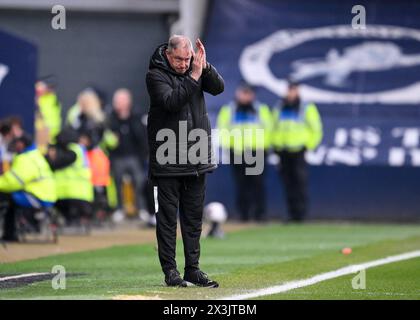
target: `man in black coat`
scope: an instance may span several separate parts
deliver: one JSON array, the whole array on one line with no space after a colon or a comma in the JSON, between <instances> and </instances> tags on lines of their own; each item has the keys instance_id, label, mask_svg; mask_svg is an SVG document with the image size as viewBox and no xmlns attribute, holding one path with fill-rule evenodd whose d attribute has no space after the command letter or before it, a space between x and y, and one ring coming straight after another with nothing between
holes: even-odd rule
<instances>
[{"instance_id":1,"label":"man in black coat","mask_svg":"<svg viewBox=\"0 0 420 320\"><path fill-rule=\"evenodd\" d=\"M171 36L168 43L158 47L151 58L146 80L150 101L150 108L148 116L148 138L150 154L150 170L149 174L152 185L157 223L157 234L159 257L162 269L165 275L165 281L168 286L186 286L191 283L198 286L217 287L218 283L209 279L206 274L199 269L200 241L205 190L206 173L214 170L218 166L212 161L213 155L211 144L211 129L204 98L204 91L214 95L220 94L224 89L224 81L213 66L207 62L205 48L199 39L196 43L198 51L194 52L191 42L186 36ZM179 274L175 259L177 217L178 207L184 248L185 262L184 279Z\"/></svg>"}]
</instances>

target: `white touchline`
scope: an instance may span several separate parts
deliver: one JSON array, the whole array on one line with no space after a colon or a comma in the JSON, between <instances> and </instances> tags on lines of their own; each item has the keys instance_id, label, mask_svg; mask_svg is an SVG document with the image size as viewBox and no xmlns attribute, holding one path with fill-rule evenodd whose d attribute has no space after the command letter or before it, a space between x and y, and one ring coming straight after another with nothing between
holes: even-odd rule
<instances>
[{"instance_id":1,"label":"white touchline","mask_svg":"<svg viewBox=\"0 0 420 320\"><path fill-rule=\"evenodd\" d=\"M257 290L244 294L239 294L221 298L221 300L242 300L255 298L268 295L276 294L299 288L308 286L327 280L358 272L362 270L386 264L414 258L420 257L420 250L392 256L381 259L368 262L362 264L352 265L329 272L320 274L310 278L306 279L289 282L279 285Z\"/></svg>"},{"instance_id":2,"label":"white touchline","mask_svg":"<svg viewBox=\"0 0 420 320\"><path fill-rule=\"evenodd\" d=\"M19 275L11 276L0 278L0 283L1 281L5 281L12 280L22 278L33 277L37 276L46 275L50 273L29 273L27 274L23 274Z\"/></svg>"}]
</instances>

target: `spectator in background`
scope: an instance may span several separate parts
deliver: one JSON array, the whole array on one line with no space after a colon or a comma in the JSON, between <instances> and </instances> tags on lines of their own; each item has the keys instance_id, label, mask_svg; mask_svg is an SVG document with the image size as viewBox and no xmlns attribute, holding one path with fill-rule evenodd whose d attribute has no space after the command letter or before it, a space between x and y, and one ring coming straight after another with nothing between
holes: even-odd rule
<instances>
[{"instance_id":1,"label":"spectator in background","mask_svg":"<svg viewBox=\"0 0 420 320\"><path fill-rule=\"evenodd\" d=\"M49 143L54 143L56 137L60 131L62 122L61 115L61 105L55 92L56 80L54 76L48 76L38 80L35 84L36 102L37 108L35 126L37 133L37 144L42 147L44 147Z\"/></svg>"},{"instance_id":2,"label":"spectator in background","mask_svg":"<svg viewBox=\"0 0 420 320\"><path fill-rule=\"evenodd\" d=\"M110 164L108 156L105 153L106 148L117 141L111 131L107 130L106 125L106 118L99 98L95 91L91 89L86 89L79 94L76 105L72 107L68 114L67 119L68 126L78 133L79 143L83 144L86 148L92 174L92 183L94 186L94 205L96 217L102 220L108 216L109 210L109 205L108 188L111 182L110 171ZM111 144L110 140L113 140Z\"/></svg>"},{"instance_id":3,"label":"spectator in background","mask_svg":"<svg viewBox=\"0 0 420 320\"><path fill-rule=\"evenodd\" d=\"M96 146L99 145L103 137L105 129L105 114L102 109L100 100L95 91L88 89L84 89L78 96L76 105L70 109L67 115L67 125L80 134L83 132L89 132L92 146Z\"/></svg>"},{"instance_id":4,"label":"spectator in background","mask_svg":"<svg viewBox=\"0 0 420 320\"><path fill-rule=\"evenodd\" d=\"M122 213L123 203L122 188L124 175L129 175L134 186L135 192L136 206L139 211L140 216L154 224L153 220L154 216L149 218L149 213L147 212L147 206L145 197L143 193L143 188L146 181L146 177L143 166L147 156L147 150L146 131L143 123L141 114L133 110L131 92L127 89L122 88L117 90L114 94L112 103L113 109L108 120L109 127L118 138L118 146L110 152L112 170L116 185L118 197L118 209Z\"/></svg>"},{"instance_id":5,"label":"spectator in background","mask_svg":"<svg viewBox=\"0 0 420 320\"><path fill-rule=\"evenodd\" d=\"M22 120L19 116L12 116L8 118L8 120L10 123L11 129L11 133L13 137L14 138L18 138L23 136L24 134L24 132Z\"/></svg>"},{"instance_id":6,"label":"spectator in background","mask_svg":"<svg viewBox=\"0 0 420 320\"><path fill-rule=\"evenodd\" d=\"M87 160L86 147L79 143L77 138L70 130L63 130L57 137L57 143L49 148L48 153L46 157L54 173L57 195L56 207L65 217L68 224L77 221L81 218L81 222L87 223L90 219L92 214L92 203L94 199L94 192L91 178L91 171Z\"/></svg>"},{"instance_id":7,"label":"spectator in background","mask_svg":"<svg viewBox=\"0 0 420 320\"><path fill-rule=\"evenodd\" d=\"M12 153L8 151L8 146L13 137L12 134L10 121L7 119L5 119L0 121L0 174L8 170L12 159Z\"/></svg>"},{"instance_id":8,"label":"spectator in background","mask_svg":"<svg viewBox=\"0 0 420 320\"><path fill-rule=\"evenodd\" d=\"M105 93L101 90L99 89L94 86L87 86L83 91L79 93L79 95L85 92L90 92L94 93L97 99L102 110L103 111L105 112L106 104L105 98L106 100ZM78 117L82 111L78 101L77 100L75 104L74 105L70 107L67 113L65 121L66 124L73 123L74 119Z\"/></svg>"},{"instance_id":9,"label":"spectator in background","mask_svg":"<svg viewBox=\"0 0 420 320\"><path fill-rule=\"evenodd\" d=\"M54 180L52 172L45 158L32 142L32 139L25 135L14 139L10 144L11 151L17 153L12 162L11 169L0 176L0 202L6 211L3 229L3 234L2 239L5 241L18 241L15 217L17 208L33 209L48 208L53 206L56 199L56 193Z\"/></svg>"},{"instance_id":10,"label":"spectator in background","mask_svg":"<svg viewBox=\"0 0 420 320\"><path fill-rule=\"evenodd\" d=\"M95 146L100 146L103 151L109 151L116 147L118 143L116 136L106 127L106 114L104 110L104 95L101 91L91 88L87 88L79 94L76 104L69 109L66 119L66 127L70 127L80 133L83 132L89 132L91 143ZM98 94L100 91L102 99Z\"/></svg>"},{"instance_id":11,"label":"spectator in background","mask_svg":"<svg viewBox=\"0 0 420 320\"><path fill-rule=\"evenodd\" d=\"M108 157L105 153L99 146L94 144L92 138L93 134L88 131L84 131L79 134L79 145L83 146L87 151L86 153L91 172L91 182L94 188L94 203L93 201L94 214L99 223L109 219L110 210L109 187L111 183L110 166L110 162Z\"/></svg>"},{"instance_id":12,"label":"spectator in background","mask_svg":"<svg viewBox=\"0 0 420 320\"><path fill-rule=\"evenodd\" d=\"M258 221L264 221L266 218L266 199L263 173L256 175L246 175L246 168L252 165L246 163L244 156L246 152L254 152L259 149L265 151L270 147L269 135L272 121L270 108L267 105L256 100L256 95L253 87L246 83L241 83L235 93L235 100L221 108L218 115L217 126L220 131L222 147L230 151L230 160L235 184L236 198L236 205L241 217L242 222L250 220L250 213ZM264 129L264 134L260 136L255 129ZM235 131L241 134L240 139L234 139ZM239 157L240 161L234 161L235 157Z\"/></svg>"},{"instance_id":13,"label":"spectator in background","mask_svg":"<svg viewBox=\"0 0 420 320\"><path fill-rule=\"evenodd\" d=\"M312 103L304 103L300 97L298 84L291 82L284 100L280 102L273 112L273 119L274 125L272 137L272 142L274 150L280 157L279 171L284 182L286 197L290 219L292 222L301 222L305 217L307 212L308 204L307 186L308 182L307 165L305 159L305 152L316 148L322 140L322 123L316 105Z\"/></svg>"},{"instance_id":14,"label":"spectator in background","mask_svg":"<svg viewBox=\"0 0 420 320\"><path fill-rule=\"evenodd\" d=\"M24 133L21 119L17 116L11 116L11 117L4 119L0 122L0 174L8 170L11 162L13 154L8 149L9 145L13 139L17 138L22 137Z\"/></svg>"}]
</instances>

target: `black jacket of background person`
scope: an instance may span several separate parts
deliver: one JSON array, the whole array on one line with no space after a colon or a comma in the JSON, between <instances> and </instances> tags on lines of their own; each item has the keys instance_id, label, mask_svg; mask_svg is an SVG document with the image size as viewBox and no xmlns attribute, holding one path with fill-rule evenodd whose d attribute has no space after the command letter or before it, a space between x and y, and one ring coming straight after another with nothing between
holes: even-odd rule
<instances>
[{"instance_id":1,"label":"black jacket of background person","mask_svg":"<svg viewBox=\"0 0 420 320\"><path fill-rule=\"evenodd\" d=\"M203 70L202 76L196 81L190 77L191 68L183 75L176 73L170 66L165 54L167 44L163 44L156 49L150 61L149 68L146 78L147 87L150 98L150 107L147 126L150 155L150 175L155 176L182 176L197 175L214 170L218 166L211 163L212 154L211 137L211 128L204 97L203 90L213 95L218 95L224 91L224 81L213 66ZM187 131L197 128L206 130L208 139L208 163L191 164L189 159L185 165L179 163L179 121L187 121ZM177 158L176 164L159 164L156 159L156 152L159 146L167 141L157 141L156 135L159 130L165 128L173 130L177 138L176 152ZM194 141L188 141L187 150L193 145Z\"/></svg>"},{"instance_id":2,"label":"black jacket of background person","mask_svg":"<svg viewBox=\"0 0 420 320\"><path fill-rule=\"evenodd\" d=\"M115 111L112 111L108 118L108 126L111 131L118 135L119 143L117 147L110 151L111 160L117 158L121 158L129 156L136 156L142 164L146 160L148 152L147 153L146 129L142 122L142 115L139 113L133 110L127 119L120 119Z\"/></svg>"}]
</instances>

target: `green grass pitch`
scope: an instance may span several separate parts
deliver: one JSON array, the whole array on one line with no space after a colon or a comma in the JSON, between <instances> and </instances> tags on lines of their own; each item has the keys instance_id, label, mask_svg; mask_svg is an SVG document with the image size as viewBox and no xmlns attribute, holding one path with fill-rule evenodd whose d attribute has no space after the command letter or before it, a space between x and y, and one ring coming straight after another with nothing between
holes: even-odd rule
<instances>
[{"instance_id":1,"label":"green grass pitch","mask_svg":"<svg viewBox=\"0 0 420 320\"><path fill-rule=\"evenodd\" d=\"M51 272L53 265L63 265L68 273L77 275L66 277L66 290L54 290L51 285L51 280L36 282L29 285L14 288L0 289L0 299L111 299L120 295L137 295L167 299L214 299L281 284L290 281L304 279L349 265L366 262L406 252L420 249L420 225L350 224L332 223L328 224L315 223L302 225L274 225L261 226L228 234L225 240L211 239L202 239L201 268L221 284L219 289L187 288L169 288L164 286L154 243L142 245L119 246L93 251L59 255L14 263L0 264L0 278L6 275L37 272ZM366 270L366 289L354 290L351 285L352 274L279 294L261 297L259 299L420 299L420 258L408 260L380 266ZM177 259L181 273L183 266L182 244L178 242ZM353 247L353 252L349 255L344 255L339 251L344 247Z\"/></svg>"}]
</instances>

